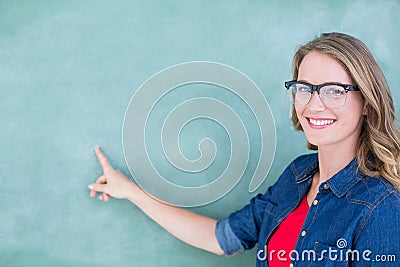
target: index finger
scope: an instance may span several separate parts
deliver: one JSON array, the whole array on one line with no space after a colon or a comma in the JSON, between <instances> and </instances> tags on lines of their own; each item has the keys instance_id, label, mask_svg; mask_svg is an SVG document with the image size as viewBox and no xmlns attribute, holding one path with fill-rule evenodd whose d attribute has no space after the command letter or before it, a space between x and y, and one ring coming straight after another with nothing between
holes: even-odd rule
<instances>
[{"instance_id":1,"label":"index finger","mask_svg":"<svg viewBox=\"0 0 400 267\"><path fill-rule=\"evenodd\" d=\"M111 165L109 163L107 158L102 152L99 146L96 146L95 149L95 153L103 169L103 171L110 170L108 169L113 169Z\"/></svg>"}]
</instances>

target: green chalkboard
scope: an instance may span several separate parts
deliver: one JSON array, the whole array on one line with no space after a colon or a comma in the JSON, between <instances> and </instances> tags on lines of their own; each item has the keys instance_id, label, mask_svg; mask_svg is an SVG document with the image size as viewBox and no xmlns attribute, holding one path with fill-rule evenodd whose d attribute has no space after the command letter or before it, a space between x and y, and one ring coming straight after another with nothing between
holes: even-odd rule
<instances>
[{"instance_id":1,"label":"green chalkboard","mask_svg":"<svg viewBox=\"0 0 400 267\"><path fill-rule=\"evenodd\" d=\"M216 62L234 68L249 77L260 89L268 103L275 121L276 133L276 149L272 166L264 182L256 191L249 193L248 187L261 149L250 143L250 162L242 179L228 194L213 202L188 209L219 219L240 208L256 193L265 191L277 178L288 163L298 155L306 152L304 135L293 131L289 118L290 108L282 82L291 78L291 58L297 46L326 31L338 31L351 34L361 39L369 46L382 68L391 87L396 107L400 104L400 82L398 78L400 57L400 1L128 1L12 1L2 0L0 5L0 266L201 266L252 266L255 262L255 252L251 251L232 257L218 257L191 247L172 237L127 201L113 200L106 204L89 197L87 186L101 174L101 169L93 152L94 145L101 145L112 165L131 177L124 155L122 137L125 113L132 97L145 81L162 70L182 62L203 61ZM182 151L188 158L197 159L199 138L213 137L219 149L211 172L220 173L229 160L228 135L223 127L211 119L201 123L196 121L182 131ZM192 96L201 97L208 92L238 109L241 114L251 122L245 127L257 129L251 121L250 109L224 89L210 84L192 84L179 89L168 99L158 102L164 107L170 107L173 102L180 99L184 101ZM193 180L182 179L178 172L176 182L191 186L209 182L209 175L199 175ZM147 145L156 147L148 155L161 165L167 164L155 142L149 140ZM159 136L156 131L164 121L153 112L152 135Z\"/></svg>"}]
</instances>

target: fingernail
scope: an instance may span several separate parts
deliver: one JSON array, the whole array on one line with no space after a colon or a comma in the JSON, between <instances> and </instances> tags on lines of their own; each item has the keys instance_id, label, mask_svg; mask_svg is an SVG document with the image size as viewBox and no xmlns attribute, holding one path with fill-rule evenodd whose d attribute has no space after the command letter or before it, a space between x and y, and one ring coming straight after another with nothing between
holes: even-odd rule
<instances>
[{"instance_id":1,"label":"fingernail","mask_svg":"<svg viewBox=\"0 0 400 267\"><path fill-rule=\"evenodd\" d=\"M89 185L88 188L91 190L93 190L93 185Z\"/></svg>"}]
</instances>

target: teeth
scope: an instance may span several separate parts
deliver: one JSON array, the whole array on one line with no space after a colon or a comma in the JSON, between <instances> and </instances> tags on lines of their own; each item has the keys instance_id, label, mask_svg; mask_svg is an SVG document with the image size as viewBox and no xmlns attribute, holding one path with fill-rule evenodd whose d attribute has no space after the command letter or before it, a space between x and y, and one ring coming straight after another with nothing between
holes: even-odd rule
<instances>
[{"instance_id":1,"label":"teeth","mask_svg":"<svg viewBox=\"0 0 400 267\"><path fill-rule=\"evenodd\" d=\"M311 123L312 124L318 126L322 126L331 124L335 121L333 120L315 120L310 118L309 120Z\"/></svg>"}]
</instances>

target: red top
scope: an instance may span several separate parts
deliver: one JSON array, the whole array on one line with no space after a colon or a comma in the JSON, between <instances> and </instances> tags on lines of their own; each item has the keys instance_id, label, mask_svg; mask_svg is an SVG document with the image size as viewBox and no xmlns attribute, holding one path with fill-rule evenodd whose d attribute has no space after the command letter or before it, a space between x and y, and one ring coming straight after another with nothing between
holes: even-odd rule
<instances>
[{"instance_id":1,"label":"red top","mask_svg":"<svg viewBox=\"0 0 400 267\"><path fill-rule=\"evenodd\" d=\"M290 252L294 250L296 242L306 217L309 207L305 196L298 206L289 214L275 230L271 236L268 243L268 266L273 267L288 267L290 264Z\"/></svg>"}]
</instances>

